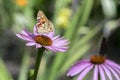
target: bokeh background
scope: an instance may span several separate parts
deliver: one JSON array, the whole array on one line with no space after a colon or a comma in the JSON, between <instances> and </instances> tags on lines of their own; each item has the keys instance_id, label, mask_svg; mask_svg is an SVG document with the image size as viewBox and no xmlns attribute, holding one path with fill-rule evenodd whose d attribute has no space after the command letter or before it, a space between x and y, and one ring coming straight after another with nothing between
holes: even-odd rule
<instances>
[{"instance_id":1,"label":"bokeh background","mask_svg":"<svg viewBox=\"0 0 120 80\"><path fill-rule=\"evenodd\" d=\"M109 58L118 63L120 63L120 1L118 0L0 0L0 80L29 80L28 76L32 75L34 67L37 49L34 48L36 47L26 47L24 41L16 37L16 33L19 33L22 29L26 28L30 31L32 32L33 28L33 27L36 23L36 19L37 13L40 9L44 12L48 19L52 21L55 29L56 35L59 34L64 37L70 41L69 47L70 47L68 51L64 53L56 53L48 52L46 51L43 56L41 64L39 73L38 80L76 80L76 77L67 77L66 75L67 71L74 62L83 58L89 58L92 54L96 54L99 52L100 42L103 36L107 38L108 44L108 51L104 51L108 59Z\"/></svg>"}]
</instances>

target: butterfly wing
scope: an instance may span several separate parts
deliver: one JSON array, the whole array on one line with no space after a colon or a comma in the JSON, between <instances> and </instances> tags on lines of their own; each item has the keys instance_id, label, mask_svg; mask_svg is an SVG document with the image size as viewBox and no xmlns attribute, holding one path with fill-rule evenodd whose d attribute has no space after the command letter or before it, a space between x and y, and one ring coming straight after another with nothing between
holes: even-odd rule
<instances>
[{"instance_id":1,"label":"butterfly wing","mask_svg":"<svg viewBox=\"0 0 120 80\"><path fill-rule=\"evenodd\" d=\"M42 11L39 11L37 15L37 25L36 23L37 30L39 34L47 34L51 32L53 32L54 28L54 27L51 21L50 22Z\"/></svg>"}]
</instances>

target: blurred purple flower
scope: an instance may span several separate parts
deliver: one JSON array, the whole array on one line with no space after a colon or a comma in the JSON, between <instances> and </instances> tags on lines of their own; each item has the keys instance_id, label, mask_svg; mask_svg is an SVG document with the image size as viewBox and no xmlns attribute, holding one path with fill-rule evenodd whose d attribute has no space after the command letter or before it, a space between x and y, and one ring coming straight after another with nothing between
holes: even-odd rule
<instances>
[{"instance_id":1,"label":"blurred purple flower","mask_svg":"<svg viewBox=\"0 0 120 80\"><path fill-rule=\"evenodd\" d=\"M26 43L27 41L26 46L36 46L36 48L41 48L42 47L46 48L46 49L51 51L54 52L65 52L68 48L67 44L68 45L69 44L68 40L64 39L64 37L60 37L60 35L56 36L54 36L54 32L50 32L49 34L45 34L44 36L44 34L42 35L38 34L37 29L36 31L36 26L34 26L34 28L33 33L31 33L26 30L22 30L22 32L15 35L18 37L26 41Z\"/></svg>"},{"instance_id":2,"label":"blurred purple flower","mask_svg":"<svg viewBox=\"0 0 120 80\"><path fill-rule=\"evenodd\" d=\"M112 77L113 76L117 79L115 80L120 80L120 76L119 78L120 72L120 65L119 65L112 61L107 59L103 56L99 55L96 55L92 56L90 60L83 60L79 61L72 66L69 70L67 74L67 76L74 76L78 74L80 75L78 76L77 80L83 80L83 79L87 73L91 71L92 69L93 71L93 80L99 80L99 76L101 79L102 80L107 80L106 77L107 75L109 79L109 80L113 80Z\"/></svg>"}]
</instances>

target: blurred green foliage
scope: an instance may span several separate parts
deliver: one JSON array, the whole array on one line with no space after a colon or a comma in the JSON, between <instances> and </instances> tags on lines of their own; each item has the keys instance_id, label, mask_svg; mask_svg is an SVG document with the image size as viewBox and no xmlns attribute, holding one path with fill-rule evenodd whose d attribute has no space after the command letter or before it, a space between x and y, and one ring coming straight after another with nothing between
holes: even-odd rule
<instances>
[{"instance_id":1,"label":"blurred green foliage","mask_svg":"<svg viewBox=\"0 0 120 80\"><path fill-rule=\"evenodd\" d=\"M12 44L16 45L12 47L13 51L16 54L20 57L13 59L16 60L20 59L19 67L20 65L19 74L17 72L18 80L27 80L29 70L34 64L35 57L34 56L36 55L34 47L25 49L24 42L22 42L16 38L15 33L19 33L22 29L26 28L28 29L32 32L33 27L36 23L36 19L37 13L40 9L41 10L45 13L48 18L48 19L52 21L54 25L56 34L60 34L70 41L69 47L70 47L68 51L64 53L56 53L54 54L50 52L46 52L43 57L42 62L40 68L40 73L38 77L38 80L62 80L63 77L63 80L76 80L73 78L67 77L65 73L66 73L70 66L76 61L82 58L90 49L93 45L99 46L98 44L102 36L109 37L111 33L115 31L120 25L119 24L120 18L119 20L120 14L120 4L119 0L0 0L0 33L1 37L0 40L4 40L4 36L10 36L10 37L11 41L6 42L8 41L6 40L10 40L5 38L6 45L4 47L0 45L1 51L6 50L7 50L8 46L11 46L10 44L12 40L13 38L12 39L11 37L14 37L14 41L15 40ZM6 55L10 53L6 51L6 53L2 53L2 51L0 54L4 54L1 57L0 63L1 67L0 74L0 80L13 80L12 77L14 78L14 76L10 74L5 65L4 59L4 55ZM2 35L8 33L6 32L10 32L13 36L8 35ZM12 54L9 55L17 57L15 56L17 55ZM17 49L14 47L17 46ZM6 58L9 56L5 56ZM116 34L119 34L119 30L118 33ZM50 53L52 54L47 54Z\"/></svg>"}]
</instances>

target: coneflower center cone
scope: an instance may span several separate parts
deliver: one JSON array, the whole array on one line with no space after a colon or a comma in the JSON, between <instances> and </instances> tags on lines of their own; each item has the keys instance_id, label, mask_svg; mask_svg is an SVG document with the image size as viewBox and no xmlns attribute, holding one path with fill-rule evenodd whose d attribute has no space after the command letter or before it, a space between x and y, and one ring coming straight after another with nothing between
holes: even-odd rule
<instances>
[{"instance_id":1,"label":"coneflower center cone","mask_svg":"<svg viewBox=\"0 0 120 80\"><path fill-rule=\"evenodd\" d=\"M34 40L37 41L35 42L44 46L51 46L52 44L52 40L47 36L43 35L39 35L34 38Z\"/></svg>"},{"instance_id":2,"label":"coneflower center cone","mask_svg":"<svg viewBox=\"0 0 120 80\"><path fill-rule=\"evenodd\" d=\"M106 59L105 56L101 55L93 55L90 60L92 62L90 63L97 64L103 64L104 63Z\"/></svg>"}]
</instances>

